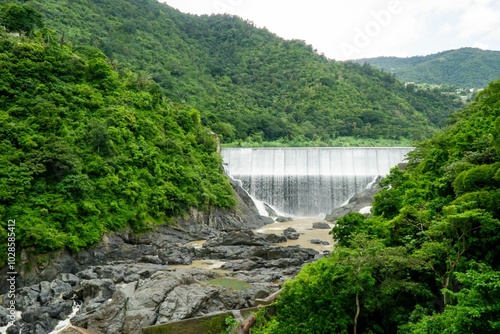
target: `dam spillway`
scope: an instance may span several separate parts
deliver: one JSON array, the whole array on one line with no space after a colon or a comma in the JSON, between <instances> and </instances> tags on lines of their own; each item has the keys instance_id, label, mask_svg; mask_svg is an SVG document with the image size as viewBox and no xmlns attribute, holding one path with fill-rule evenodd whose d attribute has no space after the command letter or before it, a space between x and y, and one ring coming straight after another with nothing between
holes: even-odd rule
<instances>
[{"instance_id":1,"label":"dam spillway","mask_svg":"<svg viewBox=\"0 0 500 334\"><path fill-rule=\"evenodd\" d=\"M340 206L354 194L364 189L375 177L387 175L391 168L404 161L407 153L414 148L407 147L345 148L330 147L326 148L225 148L220 151L227 166L229 174L236 179L240 179L244 188L255 198L271 205L284 213L296 216L307 217L314 217L331 212L331 210Z\"/></svg>"}]
</instances>

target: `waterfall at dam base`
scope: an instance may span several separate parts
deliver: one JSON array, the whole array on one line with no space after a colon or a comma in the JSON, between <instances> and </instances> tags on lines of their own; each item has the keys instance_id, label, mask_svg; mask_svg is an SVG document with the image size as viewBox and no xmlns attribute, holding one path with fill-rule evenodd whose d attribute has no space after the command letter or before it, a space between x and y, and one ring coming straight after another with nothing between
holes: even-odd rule
<instances>
[{"instance_id":1,"label":"waterfall at dam base","mask_svg":"<svg viewBox=\"0 0 500 334\"><path fill-rule=\"evenodd\" d=\"M221 151L224 161L227 165L229 174L236 179L241 179L244 188L254 197L273 206L281 212L295 216L308 217L314 217L331 212L331 210L340 206L354 194L364 189L375 177L387 175L392 167L403 161L407 153L413 149L409 147L398 147L396 148L228 148Z\"/></svg>"}]
</instances>

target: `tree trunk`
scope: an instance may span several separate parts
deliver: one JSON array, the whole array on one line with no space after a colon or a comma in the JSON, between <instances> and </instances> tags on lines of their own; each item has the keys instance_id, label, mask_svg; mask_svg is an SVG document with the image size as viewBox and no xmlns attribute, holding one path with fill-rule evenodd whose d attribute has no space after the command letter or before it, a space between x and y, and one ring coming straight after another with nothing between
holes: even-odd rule
<instances>
[{"instance_id":1,"label":"tree trunk","mask_svg":"<svg viewBox=\"0 0 500 334\"><path fill-rule=\"evenodd\" d=\"M354 324L353 333L356 334L357 334L357 325L358 319L360 312L360 311L359 292L356 292L356 311L354 319Z\"/></svg>"},{"instance_id":2,"label":"tree trunk","mask_svg":"<svg viewBox=\"0 0 500 334\"><path fill-rule=\"evenodd\" d=\"M238 334L250 334L250 331L251 327L255 324L256 320L256 319L255 315L251 314L253 315L249 315L239 327L237 333Z\"/></svg>"}]
</instances>

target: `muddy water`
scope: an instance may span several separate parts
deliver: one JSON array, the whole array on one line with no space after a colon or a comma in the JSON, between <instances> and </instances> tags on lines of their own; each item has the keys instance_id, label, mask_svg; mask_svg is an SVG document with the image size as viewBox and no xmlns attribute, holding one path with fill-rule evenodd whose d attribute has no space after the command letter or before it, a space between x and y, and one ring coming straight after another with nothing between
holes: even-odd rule
<instances>
[{"instance_id":1,"label":"muddy water","mask_svg":"<svg viewBox=\"0 0 500 334\"><path fill-rule=\"evenodd\" d=\"M193 260L191 265L169 265L170 268L196 268L209 269L218 272L222 273L226 273L226 271L218 269L220 268L220 267L226 263L226 262L218 260L212 259L206 259L202 260Z\"/></svg>"},{"instance_id":2,"label":"muddy water","mask_svg":"<svg viewBox=\"0 0 500 334\"><path fill-rule=\"evenodd\" d=\"M304 248L310 248L319 252L328 251L332 251L333 247L332 237L328 233L330 229L313 229L312 227L314 222L325 222L332 227L334 225L318 218L294 218L294 221L285 222L281 223L277 222L263 226L260 228L253 231L257 233L272 234L282 235L284 230L289 227L295 229L300 235L299 239L295 240L289 240L283 243L275 244L278 246L295 246L297 245ZM218 272L221 274L229 273L226 271L218 269L227 262L213 259L205 259L203 260L194 260L192 264L188 265L171 265L170 268L197 268L210 269ZM201 248L205 242L205 240L198 240L187 243L188 246L192 246L196 248ZM320 239L318 240L329 242L331 245L313 244L309 241L313 239Z\"/></svg>"},{"instance_id":3,"label":"muddy water","mask_svg":"<svg viewBox=\"0 0 500 334\"><path fill-rule=\"evenodd\" d=\"M200 249L206 241L207 240L196 240L198 241L194 241L186 243L187 246L191 246L197 249Z\"/></svg>"},{"instance_id":4,"label":"muddy water","mask_svg":"<svg viewBox=\"0 0 500 334\"><path fill-rule=\"evenodd\" d=\"M312 226L314 222L327 222L317 218L294 218L294 221L280 223L279 221L262 227L253 232L281 235L286 228L290 227L296 230L301 236L296 240L289 240L286 242L278 244L280 246L293 246L298 245L304 248L311 248L320 252L327 250L328 251L332 251L333 247L332 236L328 234L329 229L313 229ZM309 240L316 239L329 242L331 245L312 244ZM332 227L333 227L333 224L327 223Z\"/></svg>"}]
</instances>

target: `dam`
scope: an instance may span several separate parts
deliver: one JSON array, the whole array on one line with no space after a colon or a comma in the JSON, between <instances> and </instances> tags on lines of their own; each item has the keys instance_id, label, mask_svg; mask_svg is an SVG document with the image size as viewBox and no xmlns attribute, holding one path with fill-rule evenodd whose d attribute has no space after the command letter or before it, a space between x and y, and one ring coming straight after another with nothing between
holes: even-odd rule
<instances>
[{"instance_id":1,"label":"dam","mask_svg":"<svg viewBox=\"0 0 500 334\"><path fill-rule=\"evenodd\" d=\"M222 148L221 154L231 176L242 181L243 188L247 190L253 197L270 205L285 214L300 217L317 217L328 213L333 209L339 207L353 195L367 187L377 176L384 176L388 174L391 168L404 161L407 153L411 151L413 147L351 147L347 148L333 147L307 148Z\"/></svg>"}]
</instances>

